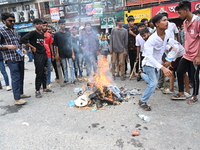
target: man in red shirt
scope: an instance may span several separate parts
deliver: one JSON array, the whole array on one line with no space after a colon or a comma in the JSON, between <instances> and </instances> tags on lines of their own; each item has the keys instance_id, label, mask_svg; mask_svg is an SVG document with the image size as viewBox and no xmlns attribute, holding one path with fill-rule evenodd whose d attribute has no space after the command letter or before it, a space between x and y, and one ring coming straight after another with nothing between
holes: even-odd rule
<instances>
[{"instance_id":1,"label":"man in red shirt","mask_svg":"<svg viewBox=\"0 0 200 150\"><path fill-rule=\"evenodd\" d=\"M197 96L199 91L199 79L200 59L200 17L192 14L191 11L191 2L187 1L181 1L178 6L176 6L175 10L178 11L180 19L185 20L184 22L183 22L185 34L185 50L186 50L179 64L179 66L177 70L178 82L179 89L179 93L173 96L172 99L185 99L184 90L184 88L183 75L185 71L189 66L192 61L193 65L193 66L195 70L194 77L193 86L194 84L193 90L193 94L191 99L186 102L189 104L193 104L197 102L198 100Z\"/></svg>"},{"instance_id":2,"label":"man in red shirt","mask_svg":"<svg viewBox=\"0 0 200 150\"><path fill-rule=\"evenodd\" d=\"M53 48L53 40L52 36L48 31L47 33L48 25L48 24L45 20L42 25L42 30L44 34L44 47L45 47L48 60L47 63L47 79L46 84L47 82L47 87L49 88L53 87L50 85L51 79L51 61L55 60L54 59Z\"/></svg>"}]
</instances>

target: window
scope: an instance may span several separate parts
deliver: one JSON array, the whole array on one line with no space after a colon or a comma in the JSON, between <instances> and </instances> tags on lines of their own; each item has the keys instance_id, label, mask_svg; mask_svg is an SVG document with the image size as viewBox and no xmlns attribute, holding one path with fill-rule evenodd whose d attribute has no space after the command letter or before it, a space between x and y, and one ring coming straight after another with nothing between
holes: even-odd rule
<instances>
[{"instance_id":1,"label":"window","mask_svg":"<svg viewBox=\"0 0 200 150\"><path fill-rule=\"evenodd\" d=\"M45 15L46 14L50 14L50 11L49 2L44 2Z\"/></svg>"}]
</instances>

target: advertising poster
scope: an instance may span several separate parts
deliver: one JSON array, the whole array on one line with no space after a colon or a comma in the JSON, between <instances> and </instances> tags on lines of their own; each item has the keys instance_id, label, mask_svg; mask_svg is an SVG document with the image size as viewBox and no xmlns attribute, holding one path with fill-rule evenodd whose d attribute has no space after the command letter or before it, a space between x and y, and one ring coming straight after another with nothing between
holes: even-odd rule
<instances>
[{"instance_id":1,"label":"advertising poster","mask_svg":"<svg viewBox=\"0 0 200 150\"><path fill-rule=\"evenodd\" d=\"M58 22L60 20L59 11L58 7L54 7L56 8L50 8L50 10L51 18L52 22Z\"/></svg>"}]
</instances>

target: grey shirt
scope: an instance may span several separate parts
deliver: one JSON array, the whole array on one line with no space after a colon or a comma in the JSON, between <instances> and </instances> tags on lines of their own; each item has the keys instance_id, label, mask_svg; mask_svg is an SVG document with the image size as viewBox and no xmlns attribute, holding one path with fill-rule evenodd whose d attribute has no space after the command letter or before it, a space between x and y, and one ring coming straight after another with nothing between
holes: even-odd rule
<instances>
[{"instance_id":1,"label":"grey shirt","mask_svg":"<svg viewBox=\"0 0 200 150\"><path fill-rule=\"evenodd\" d=\"M120 28L120 29L116 27L114 28L113 28L111 32L110 43L110 50L111 52L120 53L128 52L128 33L126 29L124 28Z\"/></svg>"}]
</instances>

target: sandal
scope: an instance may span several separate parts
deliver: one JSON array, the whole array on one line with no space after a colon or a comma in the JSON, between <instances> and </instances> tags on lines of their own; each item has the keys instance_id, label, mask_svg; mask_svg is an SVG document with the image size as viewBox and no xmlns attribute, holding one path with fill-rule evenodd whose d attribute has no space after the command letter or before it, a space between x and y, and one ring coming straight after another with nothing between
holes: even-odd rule
<instances>
[{"instance_id":1,"label":"sandal","mask_svg":"<svg viewBox=\"0 0 200 150\"><path fill-rule=\"evenodd\" d=\"M148 106L146 102L143 102L139 100L139 103L138 103L140 107L144 109L146 111L151 111L151 107L149 105Z\"/></svg>"},{"instance_id":2,"label":"sandal","mask_svg":"<svg viewBox=\"0 0 200 150\"><path fill-rule=\"evenodd\" d=\"M184 96L182 96L178 93L172 96L171 97L172 100L185 100L186 98L185 94Z\"/></svg>"},{"instance_id":3,"label":"sandal","mask_svg":"<svg viewBox=\"0 0 200 150\"><path fill-rule=\"evenodd\" d=\"M47 89L41 93L45 94L49 93L53 93L55 92L49 89Z\"/></svg>"},{"instance_id":4,"label":"sandal","mask_svg":"<svg viewBox=\"0 0 200 150\"><path fill-rule=\"evenodd\" d=\"M199 98L195 98L193 97L189 100L187 100L187 104L193 104L197 103L198 99Z\"/></svg>"},{"instance_id":5,"label":"sandal","mask_svg":"<svg viewBox=\"0 0 200 150\"><path fill-rule=\"evenodd\" d=\"M41 91L35 92L36 95L34 96L37 98L41 98L42 96L40 92Z\"/></svg>"},{"instance_id":6,"label":"sandal","mask_svg":"<svg viewBox=\"0 0 200 150\"><path fill-rule=\"evenodd\" d=\"M141 79L142 79L141 74L142 73L144 72L141 70L139 70L137 78L138 83Z\"/></svg>"}]
</instances>

